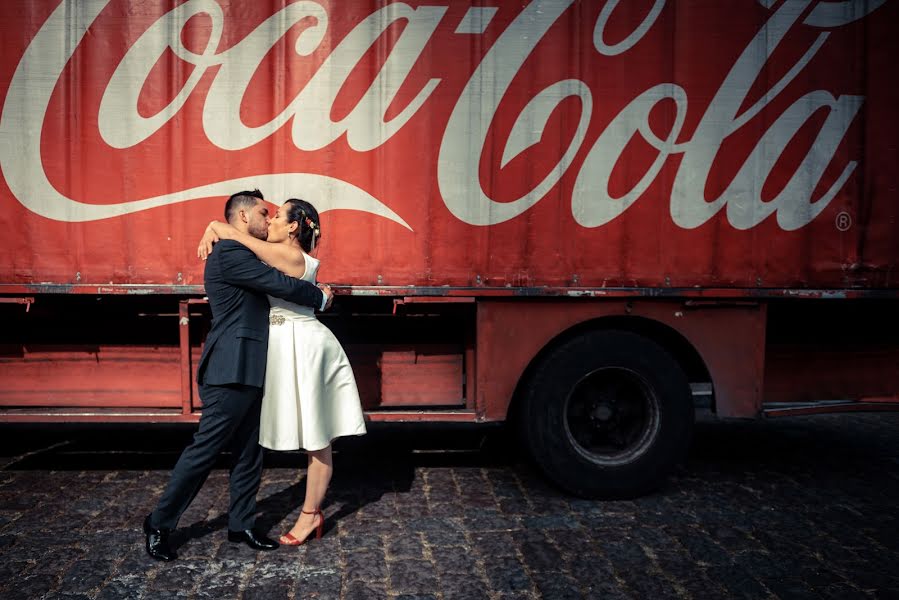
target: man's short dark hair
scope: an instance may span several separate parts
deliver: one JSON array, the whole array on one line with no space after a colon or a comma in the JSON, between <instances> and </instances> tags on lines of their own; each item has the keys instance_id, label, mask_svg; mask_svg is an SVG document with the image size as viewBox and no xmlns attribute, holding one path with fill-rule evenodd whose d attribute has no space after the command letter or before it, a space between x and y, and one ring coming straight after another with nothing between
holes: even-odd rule
<instances>
[{"instance_id":1,"label":"man's short dark hair","mask_svg":"<svg viewBox=\"0 0 899 600\"><path fill-rule=\"evenodd\" d=\"M255 206L258 200L264 200L263 194L257 189L250 191L241 191L231 195L226 203L224 213L226 222L230 223L232 218L236 216L239 210L244 209L249 209Z\"/></svg>"}]
</instances>

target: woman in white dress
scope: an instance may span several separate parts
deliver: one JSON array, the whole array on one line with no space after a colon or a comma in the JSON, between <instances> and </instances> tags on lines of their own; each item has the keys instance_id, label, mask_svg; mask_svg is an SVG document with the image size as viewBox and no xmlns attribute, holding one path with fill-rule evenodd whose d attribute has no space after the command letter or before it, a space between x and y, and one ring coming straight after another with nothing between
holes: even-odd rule
<instances>
[{"instance_id":1,"label":"woman in white dress","mask_svg":"<svg viewBox=\"0 0 899 600\"><path fill-rule=\"evenodd\" d=\"M331 331L317 320L312 309L269 296L271 306L266 375L260 422L260 445L273 450L307 450L308 462L305 500L299 517L291 530L280 538L281 545L300 546L314 533L321 538L324 520L320 508L333 472L331 444L336 437L366 434L361 405L352 369L343 349ZM203 258L217 239L233 239L245 245L263 261L287 275L315 283L320 262L314 256L320 235L319 215L311 203L290 198L279 209L269 224L267 241L262 241L219 221L211 222L201 243L199 252Z\"/></svg>"}]
</instances>

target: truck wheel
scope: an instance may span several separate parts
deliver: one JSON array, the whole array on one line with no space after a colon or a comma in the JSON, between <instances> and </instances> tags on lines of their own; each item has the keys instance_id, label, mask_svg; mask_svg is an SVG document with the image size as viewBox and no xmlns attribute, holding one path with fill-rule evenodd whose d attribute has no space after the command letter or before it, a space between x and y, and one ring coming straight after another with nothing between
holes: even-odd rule
<instances>
[{"instance_id":1,"label":"truck wheel","mask_svg":"<svg viewBox=\"0 0 899 600\"><path fill-rule=\"evenodd\" d=\"M525 444L538 466L548 478L570 493L587 498L628 498L644 494L660 486L669 472L685 455L689 445L694 417L692 397L687 377L672 356L650 339L626 331L607 330L584 333L566 342L540 363L525 394L519 423Z\"/></svg>"}]
</instances>

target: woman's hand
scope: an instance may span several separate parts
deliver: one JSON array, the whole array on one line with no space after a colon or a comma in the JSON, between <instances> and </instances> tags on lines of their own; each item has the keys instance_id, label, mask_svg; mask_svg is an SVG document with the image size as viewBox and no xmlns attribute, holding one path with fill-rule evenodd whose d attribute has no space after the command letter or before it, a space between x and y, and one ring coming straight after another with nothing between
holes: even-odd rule
<instances>
[{"instance_id":1,"label":"woman's hand","mask_svg":"<svg viewBox=\"0 0 899 600\"><path fill-rule=\"evenodd\" d=\"M197 256L203 260L206 260L208 256L212 251L213 245L221 239L217 236L211 225L206 228L203 236L200 241L197 251Z\"/></svg>"}]
</instances>

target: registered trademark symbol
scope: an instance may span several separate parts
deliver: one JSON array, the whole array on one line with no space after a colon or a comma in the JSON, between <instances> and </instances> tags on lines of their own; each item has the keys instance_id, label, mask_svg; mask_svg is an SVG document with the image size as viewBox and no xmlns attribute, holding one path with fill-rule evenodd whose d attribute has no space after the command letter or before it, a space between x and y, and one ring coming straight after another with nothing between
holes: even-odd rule
<instances>
[{"instance_id":1,"label":"registered trademark symbol","mask_svg":"<svg viewBox=\"0 0 899 600\"><path fill-rule=\"evenodd\" d=\"M845 211L839 212L836 217L835 224L839 231L844 232L848 230L852 225L852 219L850 214Z\"/></svg>"}]
</instances>

